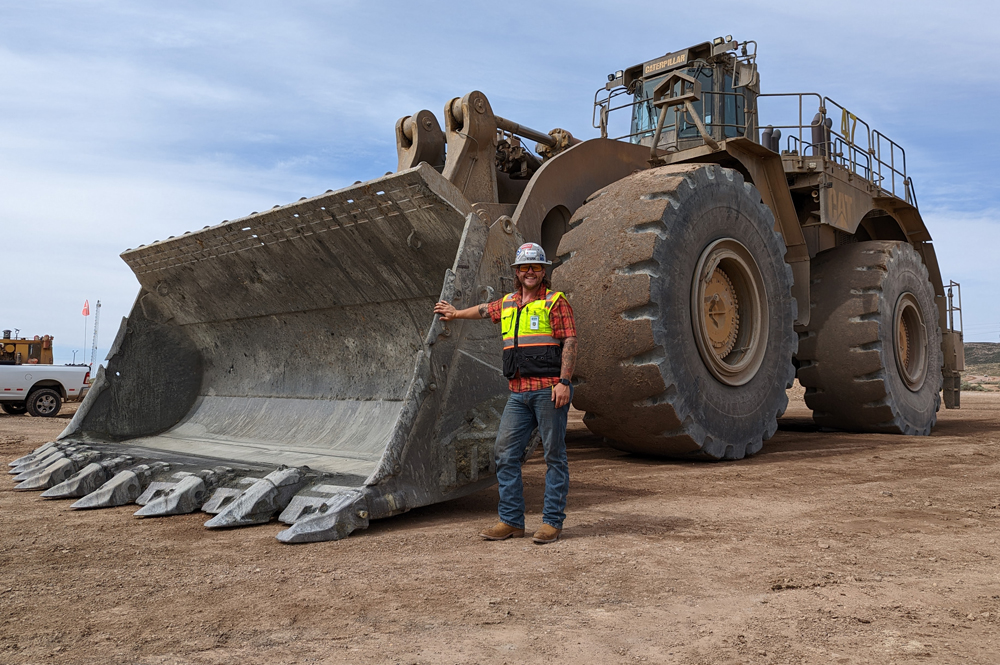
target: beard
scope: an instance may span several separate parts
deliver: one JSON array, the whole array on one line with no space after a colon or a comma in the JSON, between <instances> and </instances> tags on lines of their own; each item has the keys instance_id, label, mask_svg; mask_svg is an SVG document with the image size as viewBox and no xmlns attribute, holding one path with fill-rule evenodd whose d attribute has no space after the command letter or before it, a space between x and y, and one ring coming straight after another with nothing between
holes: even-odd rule
<instances>
[{"instance_id":1,"label":"beard","mask_svg":"<svg viewBox=\"0 0 1000 665\"><path fill-rule=\"evenodd\" d=\"M550 281L547 275L548 274L544 272L538 284L535 288L543 286L548 289L551 288ZM522 281L522 275L515 268L514 273L515 280L520 290L524 290L525 287Z\"/></svg>"}]
</instances>

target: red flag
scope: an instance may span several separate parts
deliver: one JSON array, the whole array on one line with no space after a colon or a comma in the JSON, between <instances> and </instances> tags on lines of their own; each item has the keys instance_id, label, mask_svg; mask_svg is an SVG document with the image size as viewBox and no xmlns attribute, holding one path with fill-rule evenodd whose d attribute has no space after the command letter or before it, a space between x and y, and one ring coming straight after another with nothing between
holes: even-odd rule
<instances>
[{"instance_id":1,"label":"red flag","mask_svg":"<svg viewBox=\"0 0 1000 665\"><path fill-rule=\"evenodd\" d=\"M84 307L83 305L82 315L87 316L89 316L90 312L89 304L89 300L88 298L85 302Z\"/></svg>"}]
</instances>

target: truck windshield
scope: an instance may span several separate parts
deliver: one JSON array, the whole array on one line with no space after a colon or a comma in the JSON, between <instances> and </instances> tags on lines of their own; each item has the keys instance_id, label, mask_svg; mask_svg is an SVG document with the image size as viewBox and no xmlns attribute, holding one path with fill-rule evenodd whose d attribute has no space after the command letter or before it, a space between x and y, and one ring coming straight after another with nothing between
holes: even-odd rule
<instances>
[{"instance_id":1,"label":"truck windshield","mask_svg":"<svg viewBox=\"0 0 1000 665\"><path fill-rule=\"evenodd\" d=\"M661 76L643 82L637 86L634 95L634 107L631 130L631 142L640 143L642 139L652 137L655 132L657 120L657 109L652 105L654 88L666 77ZM685 73L701 82L702 90L702 100L693 103L695 111L702 116L705 125L712 124L713 94L713 71L711 67L701 65L687 69ZM692 138L698 136L697 127L690 119L682 116L680 127L680 138ZM673 125L672 113L668 113L664 126ZM707 114L703 114L703 108L709 109Z\"/></svg>"}]
</instances>

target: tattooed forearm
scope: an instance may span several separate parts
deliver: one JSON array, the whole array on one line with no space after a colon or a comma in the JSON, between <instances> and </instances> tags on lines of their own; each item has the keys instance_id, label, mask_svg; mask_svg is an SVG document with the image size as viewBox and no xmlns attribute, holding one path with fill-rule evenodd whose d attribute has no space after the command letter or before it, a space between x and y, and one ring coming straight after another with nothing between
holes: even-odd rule
<instances>
[{"instance_id":1,"label":"tattooed forearm","mask_svg":"<svg viewBox=\"0 0 1000 665\"><path fill-rule=\"evenodd\" d=\"M576 337L567 337L564 341L562 350L562 354L560 378L572 379L577 358L577 352L578 346Z\"/></svg>"},{"instance_id":2,"label":"tattooed forearm","mask_svg":"<svg viewBox=\"0 0 1000 665\"><path fill-rule=\"evenodd\" d=\"M488 310L489 306L488 303L481 303L478 307L478 311L479 317L484 319L488 317Z\"/></svg>"}]
</instances>

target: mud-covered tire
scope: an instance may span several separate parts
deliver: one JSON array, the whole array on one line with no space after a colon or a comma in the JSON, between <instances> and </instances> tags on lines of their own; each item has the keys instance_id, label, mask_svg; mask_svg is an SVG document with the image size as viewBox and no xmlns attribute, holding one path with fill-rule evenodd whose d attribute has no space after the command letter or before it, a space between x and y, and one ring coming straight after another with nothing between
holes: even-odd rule
<instances>
[{"instance_id":1,"label":"mud-covered tire","mask_svg":"<svg viewBox=\"0 0 1000 665\"><path fill-rule=\"evenodd\" d=\"M842 246L816 255L811 264L811 316L808 328L800 333L798 381L806 388L805 402L813 411L814 422L822 426L853 431L928 435L936 422L942 382L941 336L934 290L919 254L910 244L893 241L866 241Z\"/></svg>"},{"instance_id":2,"label":"mud-covered tire","mask_svg":"<svg viewBox=\"0 0 1000 665\"><path fill-rule=\"evenodd\" d=\"M61 396L56 390L48 388L42 388L32 392L26 400L26 405L28 413L33 416L38 417L52 417L58 414L61 408L62 401Z\"/></svg>"},{"instance_id":3,"label":"mud-covered tire","mask_svg":"<svg viewBox=\"0 0 1000 665\"><path fill-rule=\"evenodd\" d=\"M4 402L0 404L0 408L9 415L24 415L27 411L27 405L23 402Z\"/></svg>"},{"instance_id":4,"label":"mud-covered tire","mask_svg":"<svg viewBox=\"0 0 1000 665\"><path fill-rule=\"evenodd\" d=\"M666 456L737 459L756 452L777 429L777 419L787 407L786 389L795 377L792 361L797 339L794 331L795 303L791 296L792 274L784 259L785 245L774 229L774 218L757 191L736 171L714 165L684 165L663 167L636 173L594 194L574 215L558 249L562 264L554 272L554 287L567 293L575 314L579 340L574 407L586 411L585 424L596 434L606 437L612 446L626 451ZM735 376L722 376L699 340L696 271L714 274L703 262L722 242L743 253L746 264L755 264L758 301L756 366ZM743 330L755 330L747 317Z\"/></svg>"}]
</instances>

